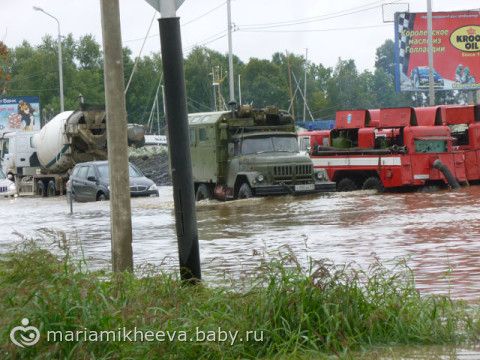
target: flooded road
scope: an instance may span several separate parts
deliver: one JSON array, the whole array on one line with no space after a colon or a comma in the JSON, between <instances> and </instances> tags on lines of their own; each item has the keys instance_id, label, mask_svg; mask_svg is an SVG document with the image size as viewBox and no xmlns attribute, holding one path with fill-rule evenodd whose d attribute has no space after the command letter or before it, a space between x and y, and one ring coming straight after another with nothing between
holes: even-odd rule
<instances>
[{"instance_id":1,"label":"flooded road","mask_svg":"<svg viewBox=\"0 0 480 360\"><path fill-rule=\"evenodd\" d=\"M305 263L310 256L315 259L328 258L338 263L355 262L365 268L377 258L384 261L400 257L406 258L416 274L418 288L425 293L441 293L469 300L477 300L480 296L480 217L479 209L480 186L474 186L455 192L388 194L377 195L370 192L360 192L294 197L259 198L224 203L213 201L199 203L197 210L203 276L207 281L237 275L242 271L255 269L263 258L286 245ZM74 215L69 215L65 197L59 198L34 198L0 199L0 252L5 252L22 239L15 232L32 237L40 237L42 229L65 232L70 240L77 239L91 267L110 267L110 245L109 202L74 203ZM160 198L140 198L132 200L135 264L151 263L160 264L167 269L177 269L177 248L174 226L172 187L160 187Z\"/></svg>"}]
</instances>

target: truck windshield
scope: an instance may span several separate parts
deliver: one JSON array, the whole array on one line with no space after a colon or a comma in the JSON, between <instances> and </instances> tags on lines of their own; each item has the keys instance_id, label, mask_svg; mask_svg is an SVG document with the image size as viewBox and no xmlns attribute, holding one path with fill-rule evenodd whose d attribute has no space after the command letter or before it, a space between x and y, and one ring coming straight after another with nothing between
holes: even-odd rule
<instances>
[{"instance_id":1,"label":"truck windshield","mask_svg":"<svg viewBox=\"0 0 480 360\"><path fill-rule=\"evenodd\" d=\"M446 152L447 150L447 144L446 140L425 140L421 139L423 140L415 140L415 151L418 153L437 153Z\"/></svg>"},{"instance_id":2,"label":"truck windshield","mask_svg":"<svg viewBox=\"0 0 480 360\"><path fill-rule=\"evenodd\" d=\"M242 155L263 153L268 152L285 152L298 153L299 151L298 145L296 137L290 136L277 136L275 137L257 137L247 138L243 139L242 143L241 152Z\"/></svg>"},{"instance_id":3,"label":"truck windshield","mask_svg":"<svg viewBox=\"0 0 480 360\"><path fill-rule=\"evenodd\" d=\"M98 170L100 175L100 178L105 178L106 180L109 176L109 169L108 164L103 164L98 166ZM129 177L142 177L143 175L135 168L131 165L129 165Z\"/></svg>"},{"instance_id":4,"label":"truck windshield","mask_svg":"<svg viewBox=\"0 0 480 360\"><path fill-rule=\"evenodd\" d=\"M1 149L0 149L2 157L7 154L9 153L9 139L4 139L3 141L3 145Z\"/></svg>"}]
</instances>

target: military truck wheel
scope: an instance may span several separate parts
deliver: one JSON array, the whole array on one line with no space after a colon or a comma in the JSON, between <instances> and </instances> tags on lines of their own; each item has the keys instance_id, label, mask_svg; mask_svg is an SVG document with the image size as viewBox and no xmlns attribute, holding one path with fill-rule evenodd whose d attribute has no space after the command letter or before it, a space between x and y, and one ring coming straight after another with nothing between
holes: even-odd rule
<instances>
[{"instance_id":1,"label":"military truck wheel","mask_svg":"<svg viewBox=\"0 0 480 360\"><path fill-rule=\"evenodd\" d=\"M248 183L243 183L239 189L238 194L238 198L240 199L244 199L253 197L253 193Z\"/></svg>"},{"instance_id":2,"label":"military truck wheel","mask_svg":"<svg viewBox=\"0 0 480 360\"><path fill-rule=\"evenodd\" d=\"M357 186L353 180L347 177L342 179L337 183L337 191L340 192L345 192L357 190Z\"/></svg>"},{"instance_id":3,"label":"military truck wheel","mask_svg":"<svg viewBox=\"0 0 480 360\"><path fill-rule=\"evenodd\" d=\"M47 194L44 182L40 180L37 182L36 193L36 194L40 196L45 197Z\"/></svg>"},{"instance_id":4,"label":"military truck wheel","mask_svg":"<svg viewBox=\"0 0 480 360\"><path fill-rule=\"evenodd\" d=\"M106 201L106 197L105 194L100 192L97 196L97 201Z\"/></svg>"},{"instance_id":5,"label":"military truck wheel","mask_svg":"<svg viewBox=\"0 0 480 360\"><path fill-rule=\"evenodd\" d=\"M47 190L47 195L48 197L52 197L56 195L56 189L55 182L52 180L51 179L48 183Z\"/></svg>"},{"instance_id":6,"label":"military truck wheel","mask_svg":"<svg viewBox=\"0 0 480 360\"><path fill-rule=\"evenodd\" d=\"M382 192L385 190L381 181L378 177L373 176L366 179L363 184L362 187L363 190L377 190L378 192Z\"/></svg>"},{"instance_id":7,"label":"military truck wheel","mask_svg":"<svg viewBox=\"0 0 480 360\"><path fill-rule=\"evenodd\" d=\"M212 193L210 189L207 185L203 184L200 184L197 190L196 195L196 201L207 200L213 199L212 198Z\"/></svg>"}]
</instances>

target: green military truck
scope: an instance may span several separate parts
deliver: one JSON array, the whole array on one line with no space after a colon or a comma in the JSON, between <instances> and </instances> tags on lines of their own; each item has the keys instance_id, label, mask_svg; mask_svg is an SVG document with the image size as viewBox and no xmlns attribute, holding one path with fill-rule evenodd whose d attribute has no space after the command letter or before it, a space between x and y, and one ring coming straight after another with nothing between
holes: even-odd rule
<instances>
[{"instance_id":1,"label":"green military truck","mask_svg":"<svg viewBox=\"0 0 480 360\"><path fill-rule=\"evenodd\" d=\"M196 200L216 198L222 200L245 198L256 196L326 192L335 191L335 183L329 181L325 170L315 171L309 157L299 152L294 120L288 113L273 107L257 110L246 104L230 111L189 114L190 145Z\"/></svg>"}]
</instances>

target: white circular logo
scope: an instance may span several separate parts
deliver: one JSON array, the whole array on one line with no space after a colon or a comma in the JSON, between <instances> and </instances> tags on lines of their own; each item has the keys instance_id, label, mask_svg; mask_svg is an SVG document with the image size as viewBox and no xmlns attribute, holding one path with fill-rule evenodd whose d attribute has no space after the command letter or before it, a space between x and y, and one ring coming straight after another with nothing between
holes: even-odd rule
<instances>
[{"instance_id":1,"label":"white circular logo","mask_svg":"<svg viewBox=\"0 0 480 360\"><path fill-rule=\"evenodd\" d=\"M29 326L29 319L25 318L21 321L22 326L17 326L12 329L10 333L10 338L13 343L17 346L23 348L35 345L40 339L40 334L39 329L33 326Z\"/></svg>"}]
</instances>

